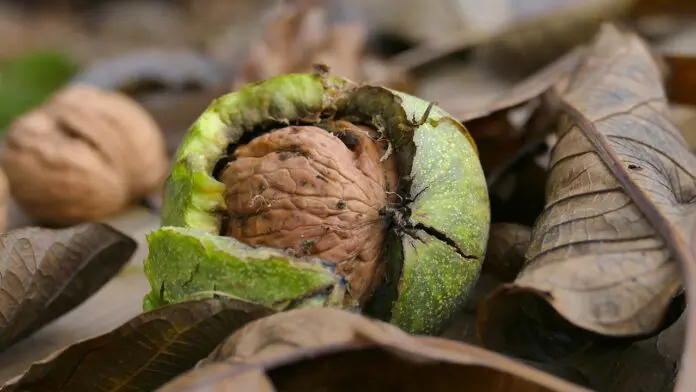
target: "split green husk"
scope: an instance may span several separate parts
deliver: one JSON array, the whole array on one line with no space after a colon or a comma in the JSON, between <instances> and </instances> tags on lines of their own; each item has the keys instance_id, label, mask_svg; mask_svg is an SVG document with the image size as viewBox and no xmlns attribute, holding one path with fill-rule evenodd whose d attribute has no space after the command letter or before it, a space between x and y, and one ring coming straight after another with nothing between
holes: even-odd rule
<instances>
[{"instance_id":1,"label":"split green husk","mask_svg":"<svg viewBox=\"0 0 696 392\"><path fill-rule=\"evenodd\" d=\"M437 334L460 308L477 280L487 241L490 215L486 185L475 146L464 126L437 107L416 97L377 86L357 85L343 79L317 74L289 74L245 86L214 101L192 126L180 146L166 186L161 228L148 235L150 253L145 262L145 270L152 288L144 300L146 310L199 297L225 296L247 300L279 310L305 306L327 306L361 310L369 315L386 320L412 333ZM329 118L370 126L390 141L390 152L395 157L400 178L398 191L402 202L387 215L390 221L382 262L387 264L379 289L369 299L359 300L350 296L350 282L338 273L334 264L317 258L292 256L280 249L250 246L234 238L220 235L225 205L225 185L213 176L216 165L227 153L228 145L238 142L244 134L265 132L291 124L315 124Z\"/></svg>"}]
</instances>

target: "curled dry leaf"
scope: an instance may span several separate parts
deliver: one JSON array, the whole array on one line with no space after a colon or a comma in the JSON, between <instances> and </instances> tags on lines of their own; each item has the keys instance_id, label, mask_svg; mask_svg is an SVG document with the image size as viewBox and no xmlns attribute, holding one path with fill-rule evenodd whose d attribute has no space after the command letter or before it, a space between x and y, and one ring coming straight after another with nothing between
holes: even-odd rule
<instances>
[{"instance_id":1,"label":"curled dry leaf","mask_svg":"<svg viewBox=\"0 0 696 392\"><path fill-rule=\"evenodd\" d=\"M138 104L122 94L100 90L86 85L72 85L60 91L47 102L19 118L10 126L2 148L0 163L8 176L11 193L25 211L43 222L62 225L97 219L116 213L132 202L160 188L169 168L163 139L156 124Z\"/></svg>"},{"instance_id":2,"label":"curled dry leaf","mask_svg":"<svg viewBox=\"0 0 696 392\"><path fill-rule=\"evenodd\" d=\"M413 83L406 73L373 56L368 56L366 52L367 38L367 28L358 22L332 22L322 1L307 0L309 1L283 1L267 15L263 31L256 42L252 42L235 78L233 90L245 84L265 80L271 77L288 73L311 72L314 64L324 64L332 69L332 74L357 82L368 82L395 88L405 92L411 92Z\"/></svg>"},{"instance_id":3,"label":"curled dry leaf","mask_svg":"<svg viewBox=\"0 0 696 392\"><path fill-rule=\"evenodd\" d=\"M547 173L537 160L547 151L548 147L544 139L537 139L526 143L518 150L501 166L487 176L487 181L491 202L492 223L509 222L532 226L543 209L545 202L544 190Z\"/></svg>"},{"instance_id":4,"label":"curled dry leaf","mask_svg":"<svg viewBox=\"0 0 696 392\"><path fill-rule=\"evenodd\" d=\"M465 385L478 391L549 391L578 392L587 390L499 355L478 348L441 339L412 336L390 325L341 310L316 308L294 310L277 314L257 321L236 332L195 369L183 375L161 388L159 392L180 391L218 391L227 390L264 391L304 391L322 389L334 391L369 390L396 390L403 391L420 390L449 391L459 385Z\"/></svg>"},{"instance_id":5,"label":"curled dry leaf","mask_svg":"<svg viewBox=\"0 0 696 392\"><path fill-rule=\"evenodd\" d=\"M686 329L686 318L684 314L679 320L659 334L649 339L628 345L624 344L603 344L569 360L569 365L586 375L590 383L596 390L603 391L630 392L638 391L645 392L670 392L674 391L680 360L684 345L684 336Z\"/></svg>"},{"instance_id":6,"label":"curled dry leaf","mask_svg":"<svg viewBox=\"0 0 696 392\"><path fill-rule=\"evenodd\" d=\"M527 78L512 88L493 98L473 105L462 99L456 97L438 102L439 106L451 113L462 122L466 122L488 116L500 111L505 111L526 104L552 89L563 89L568 82L567 75L574 70L587 53L586 47L578 47L563 56L555 62L547 66L535 74Z\"/></svg>"},{"instance_id":7,"label":"curled dry leaf","mask_svg":"<svg viewBox=\"0 0 696 392\"><path fill-rule=\"evenodd\" d=\"M682 16L687 15L692 15L696 14L696 4L689 0L641 0L635 1L635 5L632 10L632 16L657 15L678 15Z\"/></svg>"},{"instance_id":8,"label":"curled dry leaf","mask_svg":"<svg viewBox=\"0 0 696 392\"><path fill-rule=\"evenodd\" d=\"M253 320L269 315L271 311L262 307L242 302L212 299L206 300L185 302L165 307L139 315L128 322L108 333L78 342L33 365L22 375L3 386L1 391L43 392L48 391L152 391L194 366L196 362L208 355L222 340L239 327Z\"/></svg>"},{"instance_id":9,"label":"curled dry leaf","mask_svg":"<svg viewBox=\"0 0 696 392\"><path fill-rule=\"evenodd\" d=\"M605 20L619 20L627 15L638 0L574 0L528 18L521 18L495 34L478 48L480 57L483 62L503 75L518 76L535 72L542 66L552 62L564 53L592 38Z\"/></svg>"},{"instance_id":10,"label":"curled dry leaf","mask_svg":"<svg viewBox=\"0 0 696 392\"><path fill-rule=\"evenodd\" d=\"M300 349L313 348L360 340L362 336L378 336L403 333L394 326L380 322L366 322L365 318L350 312L328 308L329 311L310 309L283 312L250 324L235 333L227 339L198 365L202 366L217 362L227 362L234 365L258 361L267 361L280 356L292 353Z\"/></svg>"},{"instance_id":11,"label":"curled dry leaf","mask_svg":"<svg viewBox=\"0 0 696 392\"><path fill-rule=\"evenodd\" d=\"M473 47L480 51L480 55L489 68L492 64L497 71L514 76L530 73L555 60L564 53L587 40L596 32L603 20L611 20L626 15L637 0L594 0L590 1L574 0L561 2L547 0L545 10L531 15L516 15L490 29L465 29L449 34L443 34L397 56L392 60L395 65L408 70L419 67L442 58L447 55ZM507 0L506 12L525 8L522 3ZM535 2L537 6L541 3Z\"/></svg>"},{"instance_id":12,"label":"curled dry leaf","mask_svg":"<svg viewBox=\"0 0 696 392\"><path fill-rule=\"evenodd\" d=\"M52 230L37 228L25 228L13 230L0 237L0 348L4 348L79 305L97 291L119 271L135 251L137 246L135 241L105 224L97 223L88 223L66 229Z\"/></svg>"},{"instance_id":13,"label":"curled dry leaf","mask_svg":"<svg viewBox=\"0 0 696 392\"><path fill-rule=\"evenodd\" d=\"M696 107L688 105L672 104L671 107L671 114L675 124L684 137L689 147L692 151L696 151Z\"/></svg>"},{"instance_id":14,"label":"curled dry leaf","mask_svg":"<svg viewBox=\"0 0 696 392\"><path fill-rule=\"evenodd\" d=\"M690 55L667 54L662 57L668 69L668 75L666 83L666 87L667 93L671 102L679 104L686 104L696 106L696 56Z\"/></svg>"},{"instance_id":15,"label":"curled dry leaf","mask_svg":"<svg viewBox=\"0 0 696 392\"><path fill-rule=\"evenodd\" d=\"M522 267L525 261L525 254L530 244L531 230L528 226L511 223L500 223L491 225L490 234L485 261L482 266L482 273L490 274L505 282L513 281Z\"/></svg>"},{"instance_id":16,"label":"curled dry leaf","mask_svg":"<svg viewBox=\"0 0 696 392\"><path fill-rule=\"evenodd\" d=\"M622 32L610 25L605 25L596 39L589 57L584 61L559 99L562 115L558 130L558 141L551 156L546 209L535 224L525 266L515 281L492 294L480 314L480 328L487 345L503 350L537 356L562 356L596 340L596 334L629 338L654 334L677 318L667 310L680 307L680 301L673 301L682 288L678 260L684 265L694 262L689 246L695 211L691 204L696 196L696 160L670 118L659 69L645 44L634 34ZM572 338L551 332L569 329L568 321L579 328ZM524 322L513 316L515 310L523 312ZM545 345L532 344L533 339L547 340ZM554 314L561 314L565 320L555 318Z\"/></svg>"}]
</instances>

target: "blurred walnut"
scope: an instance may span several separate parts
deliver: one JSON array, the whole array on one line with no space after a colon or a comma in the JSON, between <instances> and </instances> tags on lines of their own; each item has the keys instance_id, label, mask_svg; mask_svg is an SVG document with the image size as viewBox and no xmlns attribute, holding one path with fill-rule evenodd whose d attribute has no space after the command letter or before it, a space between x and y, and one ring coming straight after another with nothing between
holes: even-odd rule
<instances>
[{"instance_id":1,"label":"blurred walnut","mask_svg":"<svg viewBox=\"0 0 696 392\"><path fill-rule=\"evenodd\" d=\"M8 183L7 177L4 172L0 169L0 233L5 232L7 225L7 209L9 188Z\"/></svg>"},{"instance_id":2,"label":"blurred walnut","mask_svg":"<svg viewBox=\"0 0 696 392\"><path fill-rule=\"evenodd\" d=\"M73 85L62 90L42 105L19 118L9 127L0 158L0 163L7 173L12 194L27 213L46 223L67 224L97 219L117 212L133 201L159 189L168 169L164 140L156 124L145 110L126 96L85 85Z\"/></svg>"}]
</instances>

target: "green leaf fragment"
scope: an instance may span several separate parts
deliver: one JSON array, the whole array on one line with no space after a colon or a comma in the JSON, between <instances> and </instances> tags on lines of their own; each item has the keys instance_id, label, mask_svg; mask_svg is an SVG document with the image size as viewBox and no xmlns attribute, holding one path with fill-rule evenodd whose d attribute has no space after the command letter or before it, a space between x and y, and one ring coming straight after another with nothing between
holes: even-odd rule
<instances>
[{"instance_id":1,"label":"green leaf fragment","mask_svg":"<svg viewBox=\"0 0 696 392\"><path fill-rule=\"evenodd\" d=\"M39 105L61 87L74 75L78 68L73 61L61 54L50 52L39 52L28 54L0 65L0 129L4 129L18 116Z\"/></svg>"}]
</instances>

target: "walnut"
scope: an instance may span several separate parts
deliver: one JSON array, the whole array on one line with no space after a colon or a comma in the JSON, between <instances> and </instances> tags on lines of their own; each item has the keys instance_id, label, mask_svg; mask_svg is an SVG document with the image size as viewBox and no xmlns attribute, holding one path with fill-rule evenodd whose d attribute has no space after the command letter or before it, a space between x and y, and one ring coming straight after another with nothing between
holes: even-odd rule
<instances>
[{"instance_id":1,"label":"walnut","mask_svg":"<svg viewBox=\"0 0 696 392\"><path fill-rule=\"evenodd\" d=\"M160 228L148 234L149 253L143 265L152 289L143 300L145 310L194 299L219 297L241 299L278 311L310 307L332 307L359 311L371 317L387 321L410 333L439 335L454 316L460 312L478 278L489 233L490 212L485 179L473 141L464 126L434 104L405 93L370 84L360 85L329 74L328 67L318 64L312 74L293 73L250 84L215 100L191 127L179 147L165 189Z\"/></svg>"},{"instance_id":2,"label":"walnut","mask_svg":"<svg viewBox=\"0 0 696 392\"><path fill-rule=\"evenodd\" d=\"M97 219L117 212L130 203L158 189L167 175L168 165L164 141L157 125L147 112L134 101L120 93L105 91L86 85L72 85L60 91L45 103L17 119L9 128L0 154L0 163L6 172L12 195L26 212L42 222L62 225Z\"/></svg>"},{"instance_id":3,"label":"walnut","mask_svg":"<svg viewBox=\"0 0 696 392\"><path fill-rule=\"evenodd\" d=\"M357 298L363 298L372 292L380 274L382 250L386 232L380 212L389 202L388 195L394 193L397 175L394 159L379 163L387 143L376 143L370 135L373 131L366 127L360 127L339 120L331 125L338 132L332 133L315 126L291 126L258 136L234 151L233 159L221 176L227 188L225 196L230 219L226 234L252 245L260 245L289 250L298 257L312 255L337 263L337 271L351 282L351 292Z\"/></svg>"},{"instance_id":4,"label":"walnut","mask_svg":"<svg viewBox=\"0 0 696 392\"><path fill-rule=\"evenodd\" d=\"M7 177L4 171L0 170L0 233L5 231L7 227L7 211L9 187Z\"/></svg>"}]
</instances>

